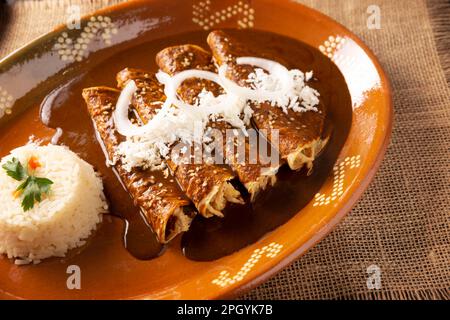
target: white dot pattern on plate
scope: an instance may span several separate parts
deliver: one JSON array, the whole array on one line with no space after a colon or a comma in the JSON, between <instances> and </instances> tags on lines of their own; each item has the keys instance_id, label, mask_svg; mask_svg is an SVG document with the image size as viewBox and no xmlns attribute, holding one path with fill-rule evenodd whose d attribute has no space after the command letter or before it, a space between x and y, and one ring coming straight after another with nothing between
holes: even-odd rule
<instances>
[{"instance_id":1,"label":"white dot pattern on plate","mask_svg":"<svg viewBox=\"0 0 450 320\"><path fill-rule=\"evenodd\" d=\"M10 115L12 111L11 108L13 104L14 100L14 99L12 95L8 93L8 91L0 86L0 118L4 116L6 114Z\"/></svg>"},{"instance_id":2,"label":"white dot pattern on plate","mask_svg":"<svg viewBox=\"0 0 450 320\"><path fill-rule=\"evenodd\" d=\"M332 188L331 195L327 196L325 194L317 193L315 196L313 206L324 206L329 204L334 201L344 193L344 184L346 169L351 169L358 168L361 163L361 158L359 154L355 156L347 157L342 161L334 166L333 171L333 184Z\"/></svg>"},{"instance_id":3,"label":"white dot pattern on plate","mask_svg":"<svg viewBox=\"0 0 450 320\"><path fill-rule=\"evenodd\" d=\"M251 256L235 275L231 276L229 272L225 270L220 272L219 276L212 281L212 283L222 287L236 283L243 280L244 278L253 268L260 260L264 255L268 258L273 258L277 256L283 247L284 246L275 242L273 242L259 249L255 249Z\"/></svg>"},{"instance_id":4,"label":"white dot pattern on plate","mask_svg":"<svg viewBox=\"0 0 450 320\"><path fill-rule=\"evenodd\" d=\"M333 35L329 36L327 40L325 40L323 44L319 46L319 50L325 55L332 59L336 51L341 48L344 43L345 43L346 39L340 36L331 36Z\"/></svg>"},{"instance_id":5,"label":"white dot pattern on plate","mask_svg":"<svg viewBox=\"0 0 450 320\"><path fill-rule=\"evenodd\" d=\"M232 5L214 12L211 7L211 0L204 0L197 3L193 4L192 18L192 22L198 25L205 30L209 30L223 22L234 17L238 17L237 23L237 27L242 29L254 27L255 11L246 1L239 1Z\"/></svg>"},{"instance_id":6,"label":"white dot pattern on plate","mask_svg":"<svg viewBox=\"0 0 450 320\"><path fill-rule=\"evenodd\" d=\"M110 17L99 15L101 16L92 16L89 20L79 36L75 39L70 38L67 32L63 32L58 38L54 46L54 50L56 50L62 61L67 61L71 62L76 61L82 61L84 57L86 57L89 51L89 45L93 40L99 36L102 41L107 45L112 44L111 40L114 35L118 33L118 29L114 25Z\"/></svg>"}]
</instances>

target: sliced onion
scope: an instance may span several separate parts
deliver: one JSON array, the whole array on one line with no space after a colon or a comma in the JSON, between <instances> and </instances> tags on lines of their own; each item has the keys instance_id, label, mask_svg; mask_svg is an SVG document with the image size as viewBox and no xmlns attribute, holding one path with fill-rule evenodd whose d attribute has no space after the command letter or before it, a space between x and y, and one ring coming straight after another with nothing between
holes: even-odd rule
<instances>
[{"instance_id":1,"label":"sliced onion","mask_svg":"<svg viewBox=\"0 0 450 320\"><path fill-rule=\"evenodd\" d=\"M240 57L236 59L236 63L250 65L266 70L272 75L276 76L280 81L282 88L276 91L271 91L258 89L254 89L240 86L226 77L227 65L225 64L219 68L219 76L223 86L227 91L246 98L247 99L260 101L263 100L275 100L289 90L294 85L288 69L282 65L274 61L262 58L252 57Z\"/></svg>"},{"instance_id":2,"label":"sliced onion","mask_svg":"<svg viewBox=\"0 0 450 320\"><path fill-rule=\"evenodd\" d=\"M117 131L121 134L125 136L130 136L139 134L139 127L133 124L128 118L129 106L131 103L132 98L134 94L138 89L134 81L129 81L126 86L122 90L117 102L115 110L113 114L113 118L115 125Z\"/></svg>"},{"instance_id":3,"label":"sliced onion","mask_svg":"<svg viewBox=\"0 0 450 320\"><path fill-rule=\"evenodd\" d=\"M166 96L172 100L174 105L183 110L183 109L188 112L196 112L194 111L209 113L217 113L217 110L224 110L229 106L234 104L239 98L238 96L226 93L226 99L222 102L210 108L207 107L199 108L184 102L179 99L177 93L178 88L185 80L194 78L208 80L216 83L223 87L222 81L218 74L207 71L190 69L192 70L186 70L178 73L172 77L162 71L158 72L157 77L159 81L165 84L164 92Z\"/></svg>"},{"instance_id":4,"label":"sliced onion","mask_svg":"<svg viewBox=\"0 0 450 320\"><path fill-rule=\"evenodd\" d=\"M130 121L128 117L129 112L129 108L133 96L138 89L134 81L129 81L122 91L117 102L115 110L113 114L113 118L115 125L117 131L122 135L127 137L134 136L142 135L150 132L155 129L157 123L161 117L163 117L168 108L172 105L171 100L167 98L160 110L146 125L142 126L138 126L134 124Z\"/></svg>"},{"instance_id":5,"label":"sliced onion","mask_svg":"<svg viewBox=\"0 0 450 320\"><path fill-rule=\"evenodd\" d=\"M240 57L236 59L238 64L244 64L256 66L263 69L267 70L271 74L276 76L280 79L282 86L283 90L289 90L294 84L290 75L289 71L286 67L279 63L271 60L261 58L253 57Z\"/></svg>"}]
</instances>

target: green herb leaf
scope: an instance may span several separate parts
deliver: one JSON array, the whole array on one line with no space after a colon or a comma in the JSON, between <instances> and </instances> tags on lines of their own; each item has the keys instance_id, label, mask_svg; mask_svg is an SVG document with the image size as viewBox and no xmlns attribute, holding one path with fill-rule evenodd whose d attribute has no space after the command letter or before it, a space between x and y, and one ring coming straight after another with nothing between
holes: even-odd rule
<instances>
[{"instance_id":1,"label":"green herb leaf","mask_svg":"<svg viewBox=\"0 0 450 320\"><path fill-rule=\"evenodd\" d=\"M27 186L29 183L31 179L31 177L27 177L27 179L19 185L16 189L16 191L20 191L24 192L23 191Z\"/></svg>"},{"instance_id":2,"label":"green herb leaf","mask_svg":"<svg viewBox=\"0 0 450 320\"><path fill-rule=\"evenodd\" d=\"M23 199L21 204L24 211L27 211L34 207L35 198L35 194L38 190L37 191L35 187L31 182L31 177L29 177L24 183L20 185L18 189L21 188L22 191L23 189Z\"/></svg>"},{"instance_id":3,"label":"green herb leaf","mask_svg":"<svg viewBox=\"0 0 450 320\"><path fill-rule=\"evenodd\" d=\"M18 181L21 181L27 177L27 175L26 171L23 166L17 158L11 158L13 159L5 163L2 167L6 171L7 175L14 179Z\"/></svg>"},{"instance_id":4,"label":"green herb leaf","mask_svg":"<svg viewBox=\"0 0 450 320\"><path fill-rule=\"evenodd\" d=\"M25 212L33 208L36 201L41 202L43 194L48 194L50 187L53 182L46 178L42 178L31 176L23 183L18 187L18 190L23 190L23 196L22 207Z\"/></svg>"},{"instance_id":5,"label":"green herb leaf","mask_svg":"<svg viewBox=\"0 0 450 320\"><path fill-rule=\"evenodd\" d=\"M42 199L42 195L49 194L50 188L53 183L52 181L46 178L36 177L28 174L24 167L17 158L11 158L13 159L5 163L2 167L6 171L7 175L16 180L22 182L16 189L16 191L20 192L23 197L21 205L24 211L27 211L33 208L36 201L41 203Z\"/></svg>"}]
</instances>

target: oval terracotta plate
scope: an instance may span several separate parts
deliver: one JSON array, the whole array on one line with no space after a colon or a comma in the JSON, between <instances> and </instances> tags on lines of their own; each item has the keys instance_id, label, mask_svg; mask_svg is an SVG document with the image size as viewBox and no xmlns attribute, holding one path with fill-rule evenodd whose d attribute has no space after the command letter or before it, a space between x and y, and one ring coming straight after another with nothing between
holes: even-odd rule
<instances>
[{"instance_id":1,"label":"oval terracotta plate","mask_svg":"<svg viewBox=\"0 0 450 320\"><path fill-rule=\"evenodd\" d=\"M179 1L162 1L129 2L105 9L83 19L79 29L69 30L66 26L62 26L13 53L0 62L0 128L3 141L26 143L30 133L17 130L17 126L32 123L39 128L38 105L47 94L67 81L73 73L95 64L118 51L156 39L189 31L223 28L252 28L269 31L300 40L319 50L336 64L346 80L352 103L352 123L348 137L328 178L313 199L298 213L287 222L256 242L233 254L211 262L196 262L186 259L178 248L168 250L159 258L149 261L141 261L134 258L123 248L121 236L123 225L119 219L111 219L103 225L87 247L63 259L51 259L38 265L16 266L7 258L0 258L0 298L124 299L142 298L147 299L207 299L236 296L263 282L304 253L327 234L348 212L367 187L380 163L388 143L392 122L392 109L389 84L385 74L374 56L362 42L347 29L320 13L288 0L222 1L199 0ZM69 289L66 283L74 280L69 277L78 266L81 271L81 289ZM35 134L36 138L47 139L52 135L43 125ZM1 157L16 145L1 145ZM86 82L86 86L99 84Z\"/></svg>"}]
</instances>

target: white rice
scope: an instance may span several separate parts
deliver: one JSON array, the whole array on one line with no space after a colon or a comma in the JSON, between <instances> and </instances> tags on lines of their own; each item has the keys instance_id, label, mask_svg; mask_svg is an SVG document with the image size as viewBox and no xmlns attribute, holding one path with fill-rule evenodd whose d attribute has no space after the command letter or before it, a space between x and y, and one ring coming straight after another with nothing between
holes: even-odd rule
<instances>
[{"instance_id":1,"label":"white rice","mask_svg":"<svg viewBox=\"0 0 450 320\"><path fill-rule=\"evenodd\" d=\"M85 240L102 220L102 215L107 209L101 180L96 174L92 166L81 159L66 147L50 145L46 146L38 146L33 143L14 150L0 162L0 254L5 254L10 258L14 258L16 264L39 263L41 259L54 256L63 257L68 250L84 245ZM15 157L25 166L31 156L36 156L42 166L37 169L35 175L39 177L44 177L53 181L49 195L44 197L42 202L37 202L31 210L24 212L21 206L21 198L14 198L13 194L20 182L9 177L1 166L9 160Z\"/></svg>"}]
</instances>

